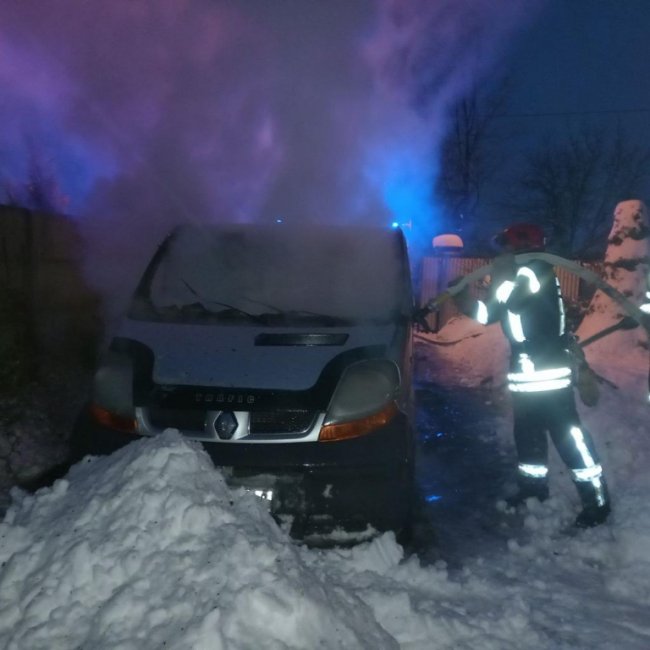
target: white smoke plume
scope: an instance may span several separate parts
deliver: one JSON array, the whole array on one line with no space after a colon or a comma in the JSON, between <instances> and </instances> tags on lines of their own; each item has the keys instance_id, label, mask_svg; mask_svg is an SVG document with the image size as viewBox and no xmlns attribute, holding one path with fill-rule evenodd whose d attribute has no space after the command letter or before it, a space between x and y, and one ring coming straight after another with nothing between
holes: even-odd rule
<instances>
[{"instance_id":1,"label":"white smoke plume","mask_svg":"<svg viewBox=\"0 0 650 650\"><path fill-rule=\"evenodd\" d=\"M542 0L113 0L4 0L0 6L0 82L4 91L0 109L0 178L16 181L25 172L25 137L38 144L68 198L68 210L84 226L90 246L89 275L94 284L112 289L131 283L156 243L171 226L181 221L336 220L410 223L412 237L431 238L436 212L432 197L439 143L445 132L448 106L501 60L512 34L528 22Z\"/></svg>"}]
</instances>

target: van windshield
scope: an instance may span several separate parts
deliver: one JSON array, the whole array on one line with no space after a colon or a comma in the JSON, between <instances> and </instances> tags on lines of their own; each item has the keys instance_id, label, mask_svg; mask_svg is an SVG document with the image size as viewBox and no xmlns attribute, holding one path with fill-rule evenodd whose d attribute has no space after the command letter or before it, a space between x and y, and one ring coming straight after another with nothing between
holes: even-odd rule
<instances>
[{"instance_id":1,"label":"van windshield","mask_svg":"<svg viewBox=\"0 0 650 650\"><path fill-rule=\"evenodd\" d=\"M301 325L338 326L367 321L387 322L396 318L409 297L404 296L404 273L409 272L398 233L378 229L302 227L296 228L242 225L228 228L184 227L178 229L145 274L131 309L131 318L180 322L211 322L274 325Z\"/></svg>"}]
</instances>

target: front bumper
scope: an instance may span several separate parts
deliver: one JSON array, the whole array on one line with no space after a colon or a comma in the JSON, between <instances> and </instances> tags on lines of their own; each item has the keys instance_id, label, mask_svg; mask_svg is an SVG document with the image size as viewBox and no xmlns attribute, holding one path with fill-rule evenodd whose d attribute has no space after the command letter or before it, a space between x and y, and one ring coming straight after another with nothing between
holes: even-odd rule
<instances>
[{"instance_id":1,"label":"front bumper","mask_svg":"<svg viewBox=\"0 0 650 650\"><path fill-rule=\"evenodd\" d=\"M336 527L361 531L369 524L378 530L400 530L407 526L410 518L413 492L413 434L407 417L401 411L389 423L367 435L352 439L331 442L253 443L199 441L231 486L251 489L265 496L272 495L269 504L271 513L280 520L287 516L294 520L293 531L300 537L313 531L326 533ZM76 460L88 454L98 455L109 454L142 436L112 430L96 423L85 410L77 422L72 440L73 453Z\"/></svg>"}]
</instances>

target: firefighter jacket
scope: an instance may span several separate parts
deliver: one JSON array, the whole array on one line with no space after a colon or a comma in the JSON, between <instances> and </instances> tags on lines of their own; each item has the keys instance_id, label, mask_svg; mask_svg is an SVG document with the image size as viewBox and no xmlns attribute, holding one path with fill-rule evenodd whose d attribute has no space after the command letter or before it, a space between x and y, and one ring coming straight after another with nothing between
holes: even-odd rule
<instances>
[{"instance_id":1,"label":"firefighter jacket","mask_svg":"<svg viewBox=\"0 0 650 650\"><path fill-rule=\"evenodd\" d=\"M551 264L540 260L533 260L522 265L513 264L512 271L503 276L493 277L490 298L484 302L479 300L473 318L484 324L500 321L503 330L511 345L510 371L508 375L508 386L511 391L527 393L556 390L568 387L572 382L571 357L567 345L568 341L565 331L565 312L559 282Z\"/></svg>"}]
</instances>

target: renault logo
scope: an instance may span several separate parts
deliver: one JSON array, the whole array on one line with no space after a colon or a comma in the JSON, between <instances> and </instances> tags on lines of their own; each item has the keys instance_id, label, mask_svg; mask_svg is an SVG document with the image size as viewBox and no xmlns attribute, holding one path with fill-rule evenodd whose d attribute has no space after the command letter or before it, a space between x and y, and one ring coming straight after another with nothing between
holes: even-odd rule
<instances>
[{"instance_id":1,"label":"renault logo","mask_svg":"<svg viewBox=\"0 0 650 650\"><path fill-rule=\"evenodd\" d=\"M237 420L234 414L229 411L223 411L216 419L214 423L214 428L217 435L220 439L226 440L230 440L237 428Z\"/></svg>"}]
</instances>

